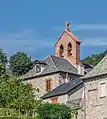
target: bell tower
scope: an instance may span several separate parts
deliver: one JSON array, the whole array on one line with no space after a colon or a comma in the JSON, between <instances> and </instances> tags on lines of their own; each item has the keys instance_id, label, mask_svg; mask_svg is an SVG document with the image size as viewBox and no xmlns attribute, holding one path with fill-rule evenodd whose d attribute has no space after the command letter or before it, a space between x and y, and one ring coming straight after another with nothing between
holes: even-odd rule
<instances>
[{"instance_id":1,"label":"bell tower","mask_svg":"<svg viewBox=\"0 0 107 119\"><path fill-rule=\"evenodd\" d=\"M70 31L69 27L70 23L68 22L66 22L65 27L65 29L57 41L55 45L55 49L56 55L57 57L61 57L66 59L70 62L75 65L78 65L80 62L80 43L81 43L77 37Z\"/></svg>"}]
</instances>

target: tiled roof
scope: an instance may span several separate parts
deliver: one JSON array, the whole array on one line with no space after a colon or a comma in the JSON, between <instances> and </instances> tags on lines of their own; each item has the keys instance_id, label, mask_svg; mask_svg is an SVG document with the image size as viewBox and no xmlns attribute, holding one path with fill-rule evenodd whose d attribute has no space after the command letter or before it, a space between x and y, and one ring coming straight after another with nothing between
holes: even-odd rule
<instances>
[{"instance_id":1,"label":"tiled roof","mask_svg":"<svg viewBox=\"0 0 107 119\"><path fill-rule=\"evenodd\" d=\"M53 56L48 56L42 61L47 64L43 66L46 67L44 69L41 73L37 74L36 75L35 67L32 69L27 73L23 76L21 78L27 79L33 77L40 76L51 73L59 72L59 71L63 72L67 72L73 74L79 75L78 72L77 68L75 67L65 59L59 57Z\"/></svg>"},{"instance_id":2,"label":"tiled roof","mask_svg":"<svg viewBox=\"0 0 107 119\"><path fill-rule=\"evenodd\" d=\"M51 91L41 97L43 99L47 99L48 98L57 96L66 94L70 91L76 87L81 84L83 84L82 80L78 79L73 79L75 80L72 80L66 83L64 83Z\"/></svg>"},{"instance_id":3,"label":"tiled roof","mask_svg":"<svg viewBox=\"0 0 107 119\"><path fill-rule=\"evenodd\" d=\"M91 70L88 74L81 78L83 78L83 79L92 77L101 75L106 74L107 74L107 55L92 69L94 70Z\"/></svg>"}]
</instances>

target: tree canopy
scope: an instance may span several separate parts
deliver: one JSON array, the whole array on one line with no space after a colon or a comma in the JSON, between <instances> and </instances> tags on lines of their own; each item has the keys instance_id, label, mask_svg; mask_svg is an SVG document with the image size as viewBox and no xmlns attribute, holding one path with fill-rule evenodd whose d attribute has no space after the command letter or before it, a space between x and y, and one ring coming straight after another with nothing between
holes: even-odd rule
<instances>
[{"instance_id":1,"label":"tree canopy","mask_svg":"<svg viewBox=\"0 0 107 119\"><path fill-rule=\"evenodd\" d=\"M71 111L70 107L66 106L68 105L60 104L53 104L45 103L43 104L42 104L38 107L37 112L40 118L41 119L71 119Z\"/></svg>"},{"instance_id":2,"label":"tree canopy","mask_svg":"<svg viewBox=\"0 0 107 119\"><path fill-rule=\"evenodd\" d=\"M6 52L5 54L1 48L0 51L0 64L2 64L5 68L6 66L6 65L8 61L6 54Z\"/></svg>"},{"instance_id":3,"label":"tree canopy","mask_svg":"<svg viewBox=\"0 0 107 119\"><path fill-rule=\"evenodd\" d=\"M94 66L95 66L103 59L106 54L107 56L107 51L106 49L103 53L97 54L92 54L92 55L85 58L84 61L86 63L88 63Z\"/></svg>"},{"instance_id":4,"label":"tree canopy","mask_svg":"<svg viewBox=\"0 0 107 119\"><path fill-rule=\"evenodd\" d=\"M5 54L1 48L0 50L0 76L4 73L6 72L6 66L8 62L7 56L6 53Z\"/></svg>"},{"instance_id":5,"label":"tree canopy","mask_svg":"<svg viewBox=\"0 0 107 119\"><path fill-rule=\"evenodd\" d=\"M5 108L12 109L21 110L19 111L24 112L24 110L29 110L34 108L35 104L35 97L33 88L27 84L24 83L22 79L18 79L14 77L0 77L0 108Z\"/></svg>"},{"instance_id":6,"label":"tree canopy","mask_svg":"<svg viewBox=\"0 0 107 119\"><path fill-rule=\"evenodd\" d=\"M18 76L24 75L26 73L31 69L33 68L33 61L31 61L31 58L27 56L28 55L23 52L17 52L17 53L10 57L9 61L10 65L9 68L13 75Z\"/></svg>"}]
</instances>

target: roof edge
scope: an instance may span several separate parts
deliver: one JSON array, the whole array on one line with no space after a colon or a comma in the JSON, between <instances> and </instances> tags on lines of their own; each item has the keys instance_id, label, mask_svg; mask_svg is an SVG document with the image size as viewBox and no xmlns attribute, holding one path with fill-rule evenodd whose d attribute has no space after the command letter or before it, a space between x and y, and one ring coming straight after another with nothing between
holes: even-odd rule
<instances>
[{"instance_id":1,"label":"roof edge","mask_svg":"<svg viewBox=\"0 0 107 119\"><path fill-rule=\"evenodd\" d=\"M56 43L55 44L54 47L56 47L57 42L58 43L58 41L60 40L65 31L75 42L81 43L81 41L71 31L64 30L61 35L59 37ZM70 33L72 33L70 34ZM71 35L72 34L72 35ZM72 36L73 35L73 36Z\"/></svg>"}]
</instances>

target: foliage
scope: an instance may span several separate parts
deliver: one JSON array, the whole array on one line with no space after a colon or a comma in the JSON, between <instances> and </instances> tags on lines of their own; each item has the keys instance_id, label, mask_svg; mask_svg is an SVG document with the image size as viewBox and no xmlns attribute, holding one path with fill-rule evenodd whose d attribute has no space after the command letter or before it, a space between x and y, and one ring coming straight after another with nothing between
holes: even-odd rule
<instances>
[{"instance_id":1,"label":"foliage","mask_svg":"<svg viewBox=\"0 0 107 119\"><path fill-rule=\"evenodd\" d=\"M17 52L17 53L12 56L11 56L9 61L10 65L9 69L10 69L13 75L18 76L24 75L26 73L31 69L33 68L33 62L32 62L30 57L29 57L23 52Z\"/></svg>"},{"instance_id":2,"label":"foliage","mask_svg":"<svg viewBox=\"0 0 107 119\"><path fill-rule=\"evenodd\" d=\"M6 67L8 60L6 54L6 52L5 54L1 48L0 51L0 76L6 72Z\"/></svg>"},{"instance_id":3,"label":"foliage","mask_svg":"<svg viewBox=\"0 0 107 119\"><path fill-rule=\"evenodd\" d=\"M14 116L18 116L19 114L19 112L14 109L2 108L0 108L0 118L2 116L3 117Z\"/></svg>"},{"instance_id":4,"label":"foliage","mask_svg":"<svg viewBox=\"0 0 107 119\"><path fill-rule=\"evenodd\" d=\"M37 112L40 118L41 119L71 119L71 112L70 108L65 105L59 104L54 104L44 103L46 104L42 104L38 107Z\"/></svg>"},{"instance_id":5,"label":"foliage","mask_svg":"<svg viewBox=\"0 0 107 119\"><path fill-rule=\"evenodd\" d=\"M103 59L106 54L107 56L107 50L105 50L104 53L96 54L92 54L92 56L89 56L84 59L84 62L87 63L91 64L91 65L95 66Z\"/></svg>"},{"instance_id":6,"label":"foliage","mask_svg":"<svg viewBox=\"0 0 107 119\"><path fill-rule=\"evenodd\" d=\"M2 64L5 68L6 66L6 65L8 61L6 54L6 52L5 54L1 48L0 51L0 64Z\"/></svg>"},{"instance_id":7,"label":"foliage","mask_svg":"<svg viewBox=\"0 0 107 119\"><path fill-rule=\"evenodd\" d=\"M35 105L35 101L34 96L35 98L34 91L29 85L23 83L23 80L15 78L16 77L12 78L14 77L11 78L7 76L4 78L5 77L0 77L0 108L7 108L11 109L20 110L22 114L23 113L24 115L26 109L27 110L31 110L33 109Z\"/></svg>"},{"instance_id":8,"label":"foliage","mask_svg":"<svg viewBox=\"0 0 107 119\"><path fill-rule=\"evenodd\" d=\"M0 119L38 119L38 117L36 116L34 117L30 116L25 115L27 114L23 115L18 111L14 109L2 108L0 108Z\"/></svg>"}]
</instances>

